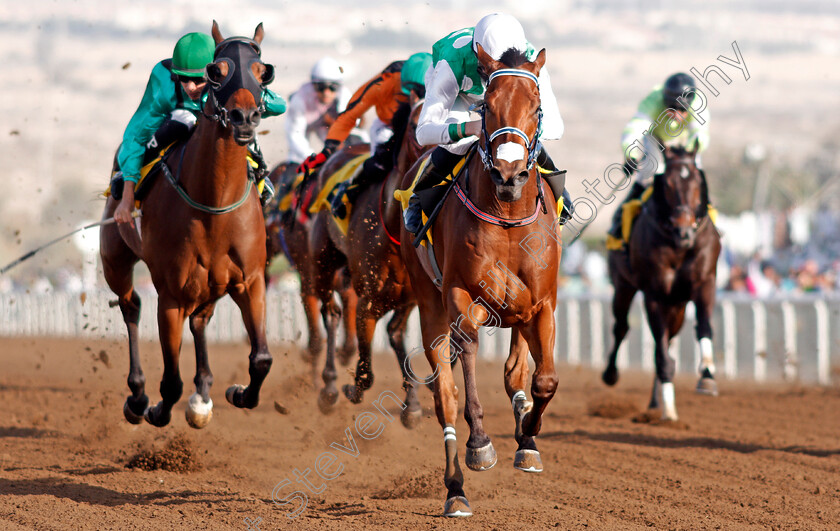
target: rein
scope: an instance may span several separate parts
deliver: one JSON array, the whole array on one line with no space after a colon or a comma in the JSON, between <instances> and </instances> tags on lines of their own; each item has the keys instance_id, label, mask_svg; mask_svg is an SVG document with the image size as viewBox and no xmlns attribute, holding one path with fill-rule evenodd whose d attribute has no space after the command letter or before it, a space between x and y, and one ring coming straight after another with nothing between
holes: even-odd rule
<instances>
[{"instance_id":1,"label":"rein","mask_svg":"<svg viewBox=\"0 0 840 531\"><path fill-rule=\"evenodd\" d=\"M161 170L169 182L181 198L191 207L202 212L214 215L224 214L234 211L243 205L249 197L253 183L250 177L246 179L247 185L243 196L236 202L223 207L213 207L199 203L193 200L180 184L171 171L165 161L161 161ZM177 174L180 175L185 151L185 145L181 149L181 155L178 166Z\"/></svg>"}]
</instances>

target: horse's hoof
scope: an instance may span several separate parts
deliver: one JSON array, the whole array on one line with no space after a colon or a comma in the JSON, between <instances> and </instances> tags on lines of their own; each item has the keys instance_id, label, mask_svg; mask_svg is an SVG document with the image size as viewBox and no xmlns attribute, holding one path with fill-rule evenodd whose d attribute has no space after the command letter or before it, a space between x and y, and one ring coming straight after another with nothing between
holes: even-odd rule
<instances>
[{"instance_id":1,"label":"horse's hoof","mask_svg":"<svg viewBox=\"0 0 840 531\"><path fill-rule=\"evenodd\" d=\"M496 452L491 442L481 448L476 449L467 447L467 449L465 461L467 466L472 470L477 471L485 471L490 469L496 464L497 460Z\"/></svg>"},{"instance_id":2,"label":"horse's hoof","mask_svg":"<svg viewBox=\"0 0 840 531\"><path fill-rule=\"evenodd\" d=\"M320 410L323 414L328 414L332 412L337 401L338 396L337 392L333 391L329 391L325 388L319 392L318 399L318 406Z\"/></svg>"},{"instance_id":3,"label":"horse's hoof","mask_svg":"<svg viewBox=\"0 0 840 531\"><path fill-rule=\"evenodd\" d=\"M455 496L446 500L444 507L444 516L449 517L468 517L473 515L472 511L466 497L462 496Z\"/></svg>"},{"instance_id":4,"label":"horse's hoof","mask_svg":"<svg viewBox=\"0 0 840 531\"><path fill-rule=\"evenodd\" d=\"M613 367L604 370L602 374L602 379L605 384L609 386L613 386L617 383L619 378L619 374L617 368Z\"/></svg>"},{"instance_id":5,"label":"horse's hoof","mask_svg":"<svg viewBox=\"0 0 840 531\"><path fill-rule=\"evenodd\" d=\"M410 407L403 410L402 411L400 416L403 426L408 429L413 429L421 422L422 418L422 408L412 409Z\"/></svg>"},{"instance_id":6,"label":"horse's hoof","mask_svg":"<svg viewBox=\"0 0 840 531\"><path fill-rule=\"evenodd\" d=\"M525 472L534 473L539 473L543 471L543 466L541 460L540 453L536 450L524 449L516 451L514 461L514 468Z\"/></svg>"},{"instance_id":7,"label":"horse's hoof","mask_svg":"<svg viewBox=\"0 0 840 531\"><path fill-rule=\"evenodd\" d=\"M226 400L232 405L239 408L243 407L241 404L241 397L245 390L245 386L238 384L234 384L227 389L225 393ZM240 399L238 404L237 401L237 394Z\"/></svg>"},{"instance_id":8,"label":"horse's hoof","mask_svg":"<svg viewBox=\"0 0 840 531\"><path fill-rule=\"evenodd\" d=\"M696 388L695 393L710 396L718 396L718 387L716 382L713 377L701 377L698 382Z\"/></svg>"},{"instance_id":9,"label":"horse's hoof","mask_svg":"<svg viewBox=\"0 0 840 531\"><path fill-rule=\"evenodd\" d=\"M169 424L171 420L171 412L167 411L165 415L160 414L159 411L161 408L159 402L158 406L147 408L144 413L144 419L150 424L156 427L163 427Z\"/></svg>"},{"instance_id":10,"label":"horse's hoof","mask_svg":"<svg viewBox=\"0 0 840 531\"><path fill-rule=\"evenodd\" d=\"M137 425L143 421L143 414L148 407L148 398L144 394L140 399L134 400L130 395L125 401L123 410L124 416L129 423ZM140 413L135 413L131 406L133 404L142 412Z\"/></svg>"},{"instance_id":11,"label":"horse's hoof","mask_svg":"<svg viewBox=\"0 0 840 531\"><path fill-rule=\"evenodd\" d=\"M195 393L190 397L185 414L187 422L192 428L199 429L205 428L212 418L212 413L213 403L211 398L205 403L203 399L199 394Z\"/></svg>"},{"instance_id":12,"label":"horse's hoof","mask_svg":"<svg viewBox=\"0 0 840 531\"><path fill-rule=\"evenodd\" d=\"M360 391L358 386L348 384L343 386L342 389L345 396L349 401L355 404L361 403L363 398L363 393Z\"/></svg>"}]
</instances>

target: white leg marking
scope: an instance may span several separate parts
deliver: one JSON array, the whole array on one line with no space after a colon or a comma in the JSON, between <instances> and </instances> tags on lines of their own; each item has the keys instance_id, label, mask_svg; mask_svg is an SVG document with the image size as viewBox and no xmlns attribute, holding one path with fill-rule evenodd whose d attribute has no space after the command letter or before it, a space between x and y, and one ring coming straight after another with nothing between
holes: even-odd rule
<instances>
[{"instance_id":1,"label":"white leg marking","mask_svg":"<svg viewBox=\"0 0 840 531\"><path fill-rule=\"evenodd\" d=\"M662 412L662 420L677 420L678 418L676 410L674 384L671 382L661 384Z\"/></svg>"},{"instance_id":2,"label":"white leg marking","mask_svg":"<svg viewBox=\"0 0 840 531\"><path fill-rule=\"evenodd\" d=\"M712 339L704 337L699 340L701 355L701 360L699 370L702 373L704 369L708 368L711 373L715 374L715 369Z\"/></svg>"}]
</instances>

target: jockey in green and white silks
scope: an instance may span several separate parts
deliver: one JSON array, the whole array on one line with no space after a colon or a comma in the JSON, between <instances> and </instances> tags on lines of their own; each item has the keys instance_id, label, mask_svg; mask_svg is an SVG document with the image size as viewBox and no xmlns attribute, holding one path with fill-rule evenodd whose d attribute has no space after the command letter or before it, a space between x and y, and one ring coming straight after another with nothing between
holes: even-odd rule
<instances>
[{"instance_id":1,"label":"jockey in green and white silks","mask_svg":"<svg viewBox=\"0 0 840 531\"><path fill-rule=\"evenodd\" d=\"M425 145L438 145L423 173L418 179L415 191L426 189L442 181L478 138L481 120L470 121L469 107L483 101L486 82L479 70L475 45L480 44L486 53L497 61L510 48L524 52L530 62L536 58L537 52L526 39L521 24L511 15L495 13L483 17L474 28L465 28L451 33L434 44L432 53L433 61L425 76L426 96L416 132L418 143ZM538 81L543 117L540 139L561 139L565 127L552 89L547 67L540 70ZM415 234L419 229L420 217L419 200L413 196L404 214L407 229ZM554 165L543 147L537 159L538 164L546 170L555 171ZM555 192L555 197L567 196L562 185ZM568 201L564 215L569 213L572 202Z\"/></svg>"},{"instance_id":2,"label":"jockey in green and white silks","mask_svg":"<svg viewBox=\"0 0 840 531\"><path fill-rule=\"evenodd\" d=\"M201 95L206 83L204 67L214 59L215 43L211 35L196 32L184 35L176 44L172 58L161 61L153 68L140 103L127 126L117 156L118 165L125 183L122 190L117 190L114 197L122 196L126 203L118 208L115 217L119 221L128 217L133 209L133 186L137 183L147 150L159 151L174 141L187 136L194 126L208 94ZM262 117L276 116L285 112L286 104L281 97L266 88L263 98L266 109ZM259 154L255 142L250 151ZM127 188L131 188L127 194L122 194Z\"/></svg>"},{"instance_id":3,"label":"jockey in green and white silks","mask_svg":"<svg viewBox=\"0 0 840 531\"><path fill-rule=\"evenodd\" d=\"M630 191L622 204L632 199L638 199L651 183L654 175L664 171L664 159L662 154L665 146L693 149L696 141L699 153L705 150L709 143L709 112L705 101L697 102L696 98L705 98L696 88L694 79L684 72L670 75L665 83L654 88L640 103L636 112L622 132L621 144L625 159L625 173L635 172L636 176ZM609 234L617 238L621 238L621 205L614 215ZM698 154L696 162L698 168L703 168Z\"/></svg>"}]
</instances>

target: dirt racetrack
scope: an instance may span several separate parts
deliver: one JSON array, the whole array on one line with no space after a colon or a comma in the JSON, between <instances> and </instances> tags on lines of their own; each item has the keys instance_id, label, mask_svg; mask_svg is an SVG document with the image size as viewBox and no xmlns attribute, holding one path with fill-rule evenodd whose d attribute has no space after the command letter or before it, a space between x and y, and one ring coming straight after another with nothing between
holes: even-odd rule
<instances>
[{"instance_id":1,"label":"dirt racetrack","mask_svg":"<svg viewBox=\"0 0 840 531\"><path fill-rule=\"evenodd\" d=\"M466 489L475 515L469 519L440 518L444 494L442 432L433 416L431 393L423 390L424 422L410 432L397 421L386 424L381 436L368 442L357 435L358 457L337 452L344 467L340 477L324 482L313 473L308 477L317 488L324 484L322 493L310 494L307 508L293 521L272 501L272 489L285 478L295 482L294 469L313 468L317 456L330 449L331 442L347 445L344 428L353 429L354 414L372 410L372 401L386 389L403 396L394 359L383 355L373 361L377 376L372 392L356 407L342 397L335 411L324 417L317 409L311 376L296 350L274 345L275 360L258 408L240 412L224 400L224 389L232 382L247 384L247 345L211 346L214 418L205 430L197 431L187 427L183 412L192 389L194 359L191 344L181 352L184 395L166 429L130 425L122 417L128 362L125 343L93 340L0 339L0 529L840 529L840 390L722 382L718 399L693 395L693 378L677 380L677 404L681 420L676 426L634 423L630 418L647 403L651 375L626 372L615 390L605 390L596 372L560 365L560 389L548 409L538 441L546 471L536 476L513 470L513 418L503 387L501 363L480 362L478 374L486 426L497 448L499 463L489 472L471 472L462 465L468 430L462 416L457 427L462 466L466 476ZM160 399L158 390L162 361L156 344L141 344L148 393L153 403ZM126 465L142 452L141 460L166 462L161 453L170 444L170 457L184 472L130 469ZM339 385L350 382L350 374L341 369ZM621 415L618 419L592 415L591 412Z\"/></svg>"}]
</instances>

